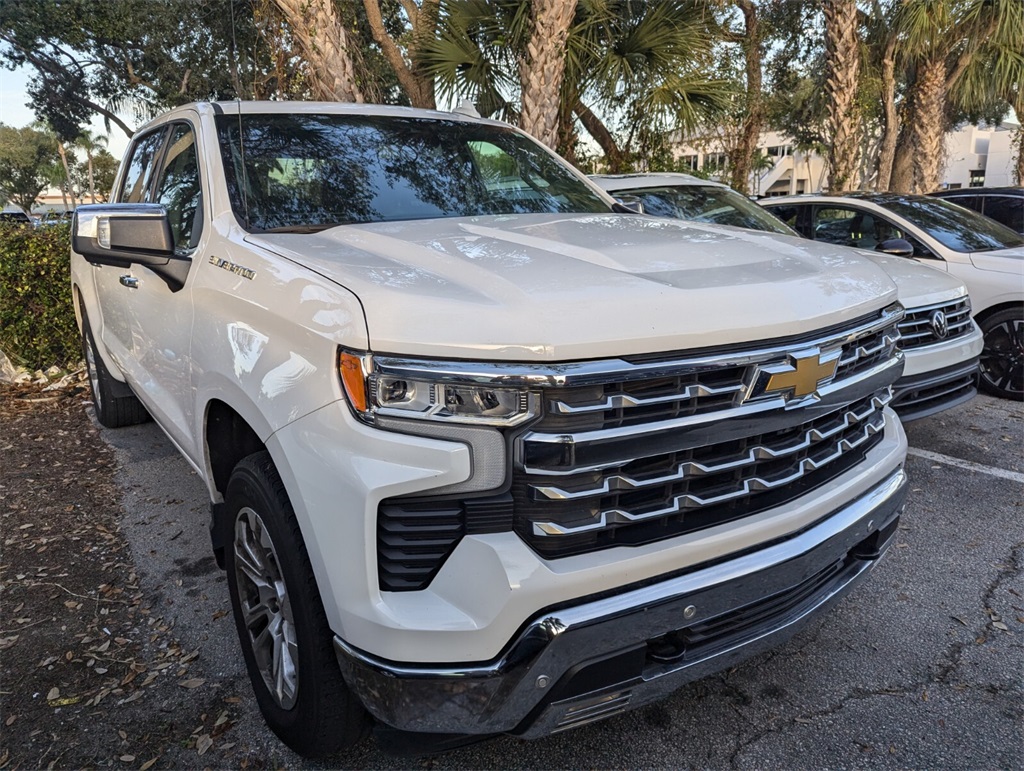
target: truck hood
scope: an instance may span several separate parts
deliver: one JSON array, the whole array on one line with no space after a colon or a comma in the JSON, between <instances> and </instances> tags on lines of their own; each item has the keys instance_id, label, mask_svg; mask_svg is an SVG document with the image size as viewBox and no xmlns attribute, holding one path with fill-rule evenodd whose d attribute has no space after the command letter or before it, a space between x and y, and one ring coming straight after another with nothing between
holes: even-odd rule
<instances>
[{"instance_id":1,"label":"truck hood","mask_svg":"<svg viewBox=\"0 0 1024 771\"><path fill-rule=\"evenodd\" d=\"M342 226L314 234L249 234L247 240L317 272L356 293L364 306L371 345L374 351L415 356L531 361L558 361L701 348L779 338L850 321L896 301L896 289L883 270L849 250L820 249L814 242L672 220L620 214L574 215L544 214L441 219Z\"/></svg>"}]
</instances>

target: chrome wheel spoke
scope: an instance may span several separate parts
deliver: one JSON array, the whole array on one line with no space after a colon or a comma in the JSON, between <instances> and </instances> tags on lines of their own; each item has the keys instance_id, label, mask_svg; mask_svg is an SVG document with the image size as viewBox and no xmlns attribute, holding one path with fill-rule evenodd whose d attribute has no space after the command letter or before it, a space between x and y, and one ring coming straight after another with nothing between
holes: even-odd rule
<instances>
[{"instance_id":1,"label":"chrome wheel spoke","mask_svg":"<svg viewBox=\"0 0 1024 771\"><path fill-rule=\"evenodd\" d=\"M295 705L299 681L297 640L289 594L281 572L279 558L272 538L259 514L247 507L240 511L236 520L233 554L235 559L236 597L248 635L256 665L271 696L285 710Z\"/></svg>"}]
</instances>

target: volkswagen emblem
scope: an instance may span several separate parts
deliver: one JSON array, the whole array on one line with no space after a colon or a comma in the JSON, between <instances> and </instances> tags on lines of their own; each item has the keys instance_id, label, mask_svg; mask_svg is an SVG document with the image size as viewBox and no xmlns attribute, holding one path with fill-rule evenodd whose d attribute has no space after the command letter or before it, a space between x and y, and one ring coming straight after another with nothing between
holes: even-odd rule
<instances>
[{"instance_id":1,"label":"volkswagen emblem","mask_svg":"<svg viewBox=\"0 0 1024 771\"><path fill-rule=\"evenodd\" d=\"M938 339L946 339L948 332L947 319L945 313L941 310L936 310L931 315L930 321L933 332Z\"/></svg>"}]
</instances>

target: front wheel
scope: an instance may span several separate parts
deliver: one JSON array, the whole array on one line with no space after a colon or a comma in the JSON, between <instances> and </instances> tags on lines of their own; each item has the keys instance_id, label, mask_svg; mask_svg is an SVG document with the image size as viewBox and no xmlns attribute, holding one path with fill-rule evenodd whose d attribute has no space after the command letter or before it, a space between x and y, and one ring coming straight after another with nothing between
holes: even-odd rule
<instances>
[{"instance_id":1,"label":"front wheel","mask_svg":"<svg viewBox=\"0 0 1024 771\"><path fill-rule=\"evenodd\" d=\"M226 557L229 589L242 651L260 710L270 728L293 750L306 757L326 756L357 742L367 729L368 717L359 701L350 693L342 677L333 649L333 640L294 512L269 454L263 451L243 459L233 471L227 486L226 506L230 536Z\"/></svg>"},{"instance_id":2,"label":"front wheel","mask_svg":"<svg viewBox=\"0 0 1024 771\"><path fill-rule=\"evenodd\" d=\"M980 361L980 386L989 393L1004 398L1019 400L1024 399L1024 318L1019 310L1008 309L997 312L986 318L980 325L984 335L984 346Z\"/></svg>"}]
</instances>

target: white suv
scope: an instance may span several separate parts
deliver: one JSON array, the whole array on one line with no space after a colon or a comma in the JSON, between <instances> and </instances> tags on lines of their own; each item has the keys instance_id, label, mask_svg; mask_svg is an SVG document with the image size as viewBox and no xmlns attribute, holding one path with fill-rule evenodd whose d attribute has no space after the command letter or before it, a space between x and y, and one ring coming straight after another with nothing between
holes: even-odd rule
<instances>
[{"instance_id":1,"label":"white suv","mask_svg":"<svg viewBox=\"0 0 1024 771\"><path fill-rule=\"evenodd\" d=\"M973 211L941 199L890 193L862 193L839 196L814 195L765 199L761 204L804 236L817 241L884 250L899 257L909 257L944 271L964 282L969 290L973 315L984 334L985 343L980 362L981 386L992 394L1018 400L1024 398L1024 237Z\"/></svg>"}]
</instances>

